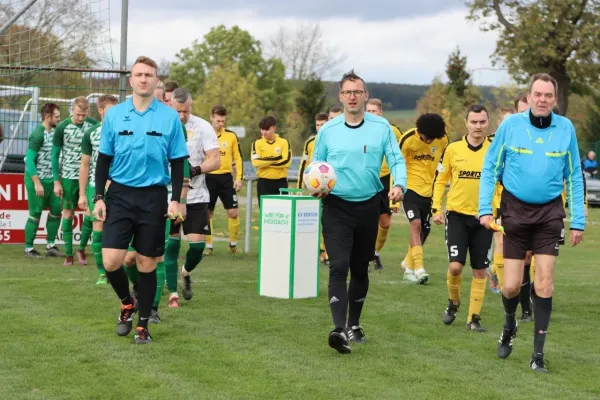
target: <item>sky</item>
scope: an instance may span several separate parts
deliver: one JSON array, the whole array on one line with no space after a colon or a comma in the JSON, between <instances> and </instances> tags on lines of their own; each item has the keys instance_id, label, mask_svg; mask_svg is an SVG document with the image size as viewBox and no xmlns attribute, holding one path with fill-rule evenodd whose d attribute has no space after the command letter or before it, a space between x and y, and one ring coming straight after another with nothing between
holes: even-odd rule
<instances>
[{"instance_id":1,"label":"sky","mask_svg":"<svg viewBox=\"0 0 600 400\"><path fill-rule=\"evenodd\" d=\"M498 85L511 81L504 70L493 70L490 57L495 48L497 33L481 32L477 24L466 20L467 10L462 0L379 0L372 3L353 0L304 0L298 1L272 0L223 0L213 1L191 0L130 0L128 27L128 62L132 62L138 55L146 55L158 60L175 61L175 54L183 48L190 46L195 39L201 40L211 27L221 24L230 27L237 25L265 44L284 26L291 29L303 24L319 23L327 43L346 59L323 79L339 79L342 73L353 68L366 82L383 82L417 84L429 84L436 75L443 76L448 55L458 46L468 58L468 67L472 72L474 83L478 85ZM114 60L119 60L121 0L111 0L110 22Z\"/></svg>"}]
</instances>

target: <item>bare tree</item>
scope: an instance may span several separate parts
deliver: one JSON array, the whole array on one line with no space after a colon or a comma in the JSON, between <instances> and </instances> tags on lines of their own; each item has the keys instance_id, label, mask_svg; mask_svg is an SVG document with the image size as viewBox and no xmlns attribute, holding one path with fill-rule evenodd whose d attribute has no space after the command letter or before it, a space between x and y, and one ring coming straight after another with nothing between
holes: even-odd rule
<instances>
[{"instance_id":1,"label":"bare tree","mask_svg":"<svg viewBox=\"0 0 600 400\"><path fill-rule=\"evenodd\" d=\"M161 59L158 63L158 76L161 77L168 77L171 65L171 62L165 59Z\"/></svg>"},{"instance_id":2,"label":"bare tree","mask_svg":"<svg viewBox=\"0 0 600 400\"><path fill-rule=\"evenodd\" d=\"M270 39L269 43L266 50L270 57L280 58L286 66L288 77L294 80L305 80L311 75L321 78L326 74L331 75L335 74L335 68L346 59L346 55L340 54L334 45L327 43L319 24L303 24L299 26L293 31L282 25L274 37Z\"/></svg>"}]
</instances>

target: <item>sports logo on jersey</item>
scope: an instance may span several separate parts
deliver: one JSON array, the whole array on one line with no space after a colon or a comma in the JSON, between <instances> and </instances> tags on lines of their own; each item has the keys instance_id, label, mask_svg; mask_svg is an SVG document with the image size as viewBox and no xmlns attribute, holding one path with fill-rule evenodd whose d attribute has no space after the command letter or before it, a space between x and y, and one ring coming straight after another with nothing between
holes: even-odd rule
<instances>
[{"instance_id":1,"label":"sports logo on jersey","mask_svg":"<svg viewBox=\"0 0 600 400\"><path fill-rule=\"evenodd\" d=\"M461 179L480 179L481 175L481 171L477 171L461 170L460 172L459 170L459 174L458 178Z\"/></svg>"},{"instance_id":2,"label":"sports logo on jersey","mask_svg":"<svg viewBox=\"0 0 600 400\"><path fill-rule=\"evenodd\" d=\"M226 142L222 142L221 145L222 148L227 148L227 143Z\"/></svg>"},{"instance_id":3,"label":"sports logo on jersey","mask_svg":"<svg viewBox=\"0 0 600 400\"><path fill-rule=\"evenodd\" d=\"M277 147L275 148L275 152L279 154L280 152L281 154L281 148Z\"/></svg>"},{"instance_id":4,"label":"sports logo on jersey","mask_svg":"<svg viewBox=\"0 0 600 400\"><path fill-rule=\"evenodd\" d=\"M432 146L431 149L431 153L434 154L435 154L435 153L437 149L437 148L436 146Z\"/></svg>"}]
</instances>

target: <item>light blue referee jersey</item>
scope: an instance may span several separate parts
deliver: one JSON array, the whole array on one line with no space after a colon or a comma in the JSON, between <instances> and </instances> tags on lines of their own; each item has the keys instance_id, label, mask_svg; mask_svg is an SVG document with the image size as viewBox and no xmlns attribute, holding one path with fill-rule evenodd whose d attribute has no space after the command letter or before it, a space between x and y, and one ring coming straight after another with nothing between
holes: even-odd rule
<instances>
[{"instance_id":1,"label":"light blue referee jersey","mask_svg":"<svg viewBox=\"0 0 600 400\"><path fill-rule=\"evenodd\" d=\"M154 99L150 106L144 112L138 112L135 108L131 98L126 101L112 107L107 111L102 126L101 138L99 152L113 157L109 175L109 179L123 185L132 187L165 186L172 182L169 170L169 161L188 157L189 155L183 130L177 112L171 108Z\"/></svg>"},{"instance_id":2,"label":"light blue referee jersey","mask_svg":"<svg viewBox=\"0 0 600 400\"><path fill-rule=\"evenodd\" d=\"M313 161L325 161L332 165L336 173L337 180L331 193L345 200L354 202L363 201L371 198L383 189L379 176L384 155L389 166L393 179L393 186L402 186L406 191L406 165L395 136L387 120L376 115L366 113L363 120L359 125L353 126L346 123L343 115L332 119L322 126L317 136L314 152Z\"/></svg>"},{"instance_id":3,"label":"light blue referee jersey","mask_svg":"<svg viewBox=\"0 0 600 400\"><path fill-rule=\"evenodd\" d=\"M508 116L500 125L486 155L480 180L479 203L479 215L492 215L491 202L496 183L501 176L504 188L521 201L531 204L542 204L550 202L560 196L566 183L571 223L571 228L583 230L585 225L583 180L579 158L578 143L574 127L569 119L555 114L551 114L551 125L545 129L539 129L530 122L529 109L525 112Z\"/></svg>"}]
</instances>

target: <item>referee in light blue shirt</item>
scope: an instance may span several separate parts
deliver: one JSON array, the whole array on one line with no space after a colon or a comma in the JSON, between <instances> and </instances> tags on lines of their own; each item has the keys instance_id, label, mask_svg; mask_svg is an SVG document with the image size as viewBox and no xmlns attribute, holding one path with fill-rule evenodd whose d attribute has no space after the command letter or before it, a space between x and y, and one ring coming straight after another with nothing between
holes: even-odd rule
<instances>
[{"instance_id":1,"label":"referee in light blue shirt","mask_svg":"<svg viewBox=\"0 0 600 400\"><path fill-rule=\"evenodd\" d=\"M317 136L314 153L314 161L325 161L332 165L336 173L337 181L331 193L323 198L323 211L322 215L323 235L330 261L330 272L328 298L335 328L329 335L329 346L341 353L351 353L349 342L365 343L365 335L359 321L369 284L368 266L375 249L381 201L379 193L383 188L378 175L385 155L395 183L388 194L392 201L402 200L406 185L406 167L396 139L387 120L372 114L365 114L365 104L368 99L368 93L365 82L351 70L341 78L339 99L344 104L344 113L323 125ZM351 275L349 288L346 283L349 270Z\"/></svg>"},{"instance_id":2,"label":"referee in light blue shirt","mask_svg":"<svg viewBox=\"0 0 600 400\"><path fill-rule=\"evenodd\" d=\"M179 203L183 182L184 161L189 155L182 127L177 112L154 98L153 93L158 81L156 63L148 57L138 57L132 68L129 80L133 91L132 98L111 108L106 114L102 126L99 154L96 169L96 189L94 215L104 222L103 249L102 254L107 277L122 304L117 324L117 335L126 336L131 330L136 308L140 311L134 343L149 343L151 339L147 326L157 287L156 267L158 259L164 254L166 216L181 216L183 206ZM128 279L122 266L131 238L137 254L137 266L139 273L138 298L134 299L130 296ZM171 204L167 204L167 185L172 182ZM104 189L108 178L111 182L106 194L106 205L104 201ZM169 175L169 162L172 170Z\"/></svg>"},{"instance_id":3,"label":"referee in light blue shirt","mask_svg":"<svg viewBox=\"0 0 600 400\"><path fill-rule=\"evenodd\" d=\"M502 122L486 155L481 176L479 199L480 222L489 229L492 221L491 199L497 181L501 176L504 189L501 200L502 223L506 234L503 244L504 260L504 283L502 297L505 313L505 325L497 347L497 353L500 358L506 358L512 353L513 341L518 329L515 314L519 301L526 252L531 249L536 261L534 303L534 349L529 365L535 372L547 372L543 356L544 345L552 308L554 263L559 252L565 214L561 194L566 183L570 217L570 242L574 247L582 240L585 223L583 178L579 161L579 149L575 130L571 121L552 112L557 102L557 81L549 75L544 73L534 75L531 79L527 98L530 108L521 113L510 115Z\"/></svg>"}]
</instances>

